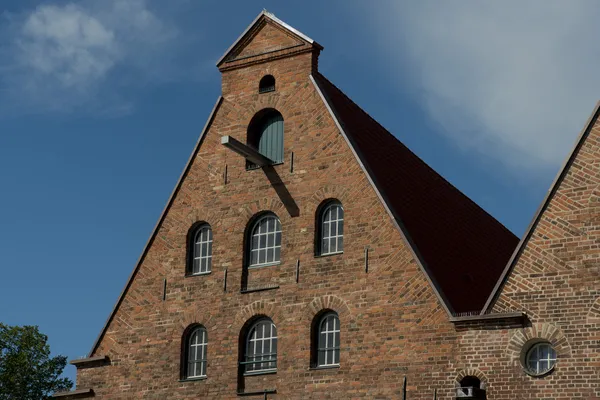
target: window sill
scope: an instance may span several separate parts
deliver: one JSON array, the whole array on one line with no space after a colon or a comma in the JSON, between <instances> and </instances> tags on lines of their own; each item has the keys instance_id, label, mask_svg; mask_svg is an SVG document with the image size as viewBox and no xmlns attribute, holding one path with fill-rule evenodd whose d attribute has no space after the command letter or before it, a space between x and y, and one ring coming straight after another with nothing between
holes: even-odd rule
<instances>
[{"instance_id":1,"label":"window sill","mask_svg":"<svg viewBox=\"0 0 600 400\"><path fill-rule=\"evenodd\" d=\"M264 167L258 166L253 166L249 167L246 167L246 171L260 170ZM283 165L284 163L282 160L281 162L278 162L268 165L267 166L275 167L273 166Z\"/></svg>"},{"instance_id":2,"label":"window sill","mask_svg":"<svg viewBox=\"0 0 600 400\"><path fill-rule=\"evenodd\" d=\"M523 368L523 371L528 375L534 378L542 378L552 373L554 370L556 366L556 364L546 371L538 373L531 370L527 368Z\"/></svg>"},{"instance_id":3,"label":"window sill","mask_svg":"<svg viewBox=\"0 0 600 400\"><path fill-rule=\"evenodd\" d=\"M260 395L275 394L277 393L276 389L266 389L261 391L243 392L237 392L237 395L240 396L255 396Z\"/></svg>"},{"instance_id":4,"label":"window sill","mask_svg":"<svg viewBox=\"0 0 600 400\"><path fill-rule=\"evenodd\" d=\"M194 277L210 275L213 272L211 271L207 271L209 272L205 272L193 274L186 274L185 277L190 278Z\"/></svg>"},{"instance_id":5,"label":"window sill","mask_svg":"<svg viewBox=\"0 0 600 400\"><path fill-rule=\"evenodd\" d=\"M258 371L246 372L242 375L245 376L249 376L266 375L275 374L277 373L277 369L271 369L269 370L264 370Z\"/></svg>"},{"instance_id":6,"label":"window sill","mask_svg":"<svg viewBox=\"0 0 600 400\"><path fill-rule=\"evenodd\" d=\"M250 270L253 269L257 269L269 267L280 265L281 265L281 261L277 262L268 264L251 266L249 266L246 268Z\"/></svg>"},{"instance_id":7,"label":"window sill","mask_svg":"<svg viewBox=\"0 0 600 400\"><path fill-rule=\"evenodd\" d=\"M242 294L257 292L264 291L272 290L277 289L281 286L278 285L269 285L271 286L267 286L251 288L241 289L240 292Z\"/></svg>"},{"instance_id":8,"label":"window sill","mask_svg":"<svg viewBox=\"0 0 600 400\"><path fill-rule=\"evenodd\" d=\"M312 371L317 370L322 370L335 369L339 369L340 367L339 363L338 365L317 366L315 366L308 369Z\"/></svg>"},{"instance_id":9,"label":"window sill","mask_svg":"<svg viewBox=\"0 0 600 400\"><path fill-rule=\"evenodd\" d=\"M323 254L315 254L314 258L324 258L332 256L341 255L345 252L341 251L339 252Z\"/></svg>"},{"instance_id":10,"label":"window sill","mask_svg":"<svg viewBox=\"0 0 600 400\"><path fill-rule=\"evenodd\" d=\"M203 376L199 377L193 377L181 379L180 378L179 382L185 382L198 381L202 381L207 379L207 376Z\"/></svg>"}]
</instances>

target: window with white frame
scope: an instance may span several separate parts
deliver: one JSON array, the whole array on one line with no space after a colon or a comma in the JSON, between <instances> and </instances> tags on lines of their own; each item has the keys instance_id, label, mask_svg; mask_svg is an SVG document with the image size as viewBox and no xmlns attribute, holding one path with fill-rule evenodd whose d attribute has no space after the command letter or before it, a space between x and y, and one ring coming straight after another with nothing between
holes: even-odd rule
<instances>
[{"instance_id":1,"label":"window with white frame","mask_svg":"<svg viewBox=\"0 0 600 400\"><path fill-rule=\"evenodd\" d=\"M343 252L344 215L344 211L340 202L336 201L331 201L325 205L320 214L320 255L334 254Z\"/></svg>"},{"instance_id":2,"label":"window with white frame","mask_svg":"<svg viewBox=\"0 0 600 400\"><path fill-rule=\"evenodd\" d=\"M255 322L248 330L246 344L244 361L242 361L244 368L244 372L248 374L274 371L277 367L277 330L275 325L269 318L262 318Z\"/></svg>"},{"instance_id":3,"label":"window with white frame","mask_svg":"<svg viewBox=\"0 0 600 400\"><path fill-rule=\"evenodd\" d=\"M335 366L339 365L340 357L340 322L337 314L333 312L328 312L321 317L318 328L317 355L317 366Z\"/></svg>"},{"instance_id":4,"label":"window with white frame","mask_svg":"<svg viewBox=\"0 0 600 400\"><path fill-rule=\"evenodd\" d=\"M207 333L205 327L199 326L192 329L187 338L185 378L197 378L206 377L207 357Z\"/></svg>"},{"instance_id":5,"label":"window with white frame","mask_svg":"<svg viewBox=\"0 0 600 400\"><path fill-rule=\"evenodd\" d=\"M555 349L551 345L550 343L545 342L541 342L533 345L528 351L526 357L526 367L529 372L536 375L544 374L552 369L556 363L557 357Z\"/></svg>"},{"instance_id":6,"label":"window with white frame","mask_svg":"<svg viewBox=\"0 0 600 400\"><path fill-rule=\"evenodd\" d=\"M270 214L259 218L254 224L251 232L250 239L249 260L248 267L258 267L276 264L280 262L281 248L281 224L279 220L276 216Z\"/></svg>"},{"instance_id":7,"label":"window with white frame","mask_svg":"<svg viewBox=\"0 0 600 400\"><path fill-rule=\"evenodd\" d=\"M213 236L211 227L207 224L202 224L196 228L192 235L191 248L190 272L189 273L193 275L204 274L211 272L212 258L212 252Z\"/></svg>"}]
</instances>

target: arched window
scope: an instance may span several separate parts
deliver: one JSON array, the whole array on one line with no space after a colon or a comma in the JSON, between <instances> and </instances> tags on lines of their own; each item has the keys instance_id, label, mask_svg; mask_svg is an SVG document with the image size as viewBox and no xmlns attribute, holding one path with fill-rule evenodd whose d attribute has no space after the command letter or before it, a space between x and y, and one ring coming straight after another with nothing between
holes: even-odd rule
<instances>
[{"instance_id":1,"label":"arched window","mask_svg":"<svg viewBox=\"0 0 600 400\"><path fill-rule=\"evenodd\" d=\"M278 218L272 214L268 214L261 217L254 223L250 232L249 243L249 260L248 267L259 267L277 264L280 262L282 233L281 230L281 224Z\"/></svg>"},{"instance_id":2,"label":"arched window","mask_svg":"<svg viewBox=\"0 0 600 400\"><path fill-rule=\"evenodd\" d=\"M535 375L541 375L551 370L556 363L557 357L555 349L551 345L550 343L544 342L540 342L533 345L528 351L526 357L526 365L529 372Z\"/></svg>"},{"instance_id":3,"label":"arched window","mask_svg":"<svg viewBox=\"0 0 600 400\"><path fill-rule=\"evenodd\" d=\"M194 275L205 274L211 272L212 258L212 246L213 238L211 226L204 223L192 228L189 236L190 242L189 247L189 252L188 273Z\"/></svg>"},{"instance_id":4,"label":"arched window","mask_svg":"<svg viewBox=\"0 0 600 400\"><path fill-rule=\"evenodd\" d=\"M284 147L283 141L284 139L284 121L282 115L277 111L273 109L268 109L260 112L253 118L249 126L248 133L248 143L259 151L263 155L267 157L276 163L281 163L284 159L283 153ZM247 166L253 168L253 164Z\"/></svg>"},{"instance_id":5,"label":"arched window","mask_svg":"<svg viewBox=\"0 0 600 400\"><path fill-rule=\"evenodd\" d=\"M275 370L277 367L277 330L275 324L268 318L261 318L254 323L247 332L244 360L242 363L244 367L244 373L249 374Z\"/></svg>"},{"instance_id":6,"label":"arched window","mask_svg":"<svg viewBox=\"0 0 600 400\"><path fill-rule=\"evenodd\" d=\"M318 330L314 334L317 340L312 343L317 346L314 352L316 367L338 366L340 361L340 322L337 313L331 311L325 313L319 317L318 324L314 327Z\"/></svg>"},{"instance_id":7,"label":"arched window","mask_svg":"<svg viewBox=\"0 0 600 400\"><path fill-rule=\"evenodd\" d=\"M275 91L275 78L271 75L266 75L260 80L259 87L259 93L264 93L268 92Z\"/></svg>"},{"instance_id":8,"label":"arched window","mask_svg":"<svg viewBox=\"0 0 600 400\"><path fill-rule=\"evenodd\" d=\"M206 329L202 326L197 326L190 329L184 339L185 342L184 369L183 377L186 379L206 377L207 369L207 334Z\"/></svg>"},{"instance_id":9,"label":"arched window","mask_svg":"<svg viewBox=\"0 0 600 400\"><path fill-rule=\"evenodd\" d=\"M319 213L318 219L319 223L318 230L318 247L317 254L324 255L334 254L343 252L344 215L344 210L341 203L335 199L324 204Z\"/></svg>"}]
</instances>

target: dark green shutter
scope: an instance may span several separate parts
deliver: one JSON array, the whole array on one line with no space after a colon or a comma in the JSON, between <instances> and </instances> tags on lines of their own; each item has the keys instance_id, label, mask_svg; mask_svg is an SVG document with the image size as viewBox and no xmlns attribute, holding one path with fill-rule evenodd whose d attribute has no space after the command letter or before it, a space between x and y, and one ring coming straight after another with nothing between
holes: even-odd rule
<instances>
[{"instance_id":1,"label":"dark green shutter","mask_svg":"<svg viewBox=\"0 0 600 400\"><path fill-rule=\"evenodd\" d=\"M283 162L283 150L284 128L284 122L282 116L279 114L275 114L267 117L262 127L258 148L259 152L277 163Z\"/></svg>"}]
</instances>

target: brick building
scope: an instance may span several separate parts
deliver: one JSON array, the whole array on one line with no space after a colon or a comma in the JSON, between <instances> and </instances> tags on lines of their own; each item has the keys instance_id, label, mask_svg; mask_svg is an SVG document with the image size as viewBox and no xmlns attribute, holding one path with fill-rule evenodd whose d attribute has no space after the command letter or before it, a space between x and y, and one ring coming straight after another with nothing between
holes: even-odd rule
<instances>
[{"instance_id":1,"label":"brick building","mask_svg":"<svg viewBox=\"0 0 600 400\"><path fill-rule=\"evenodd\" d=\"M267 12L263 11L217 63L222 75L222 91L182 175L120 298L87 358L71 361L77 368L77 389L56 398L151 399L239 398L298 399L452 399L456 398L521 399L600 399L600 131L595 110L522 241L436 173L318 72L319 44Z\"/></svg>"}]
</instances>

